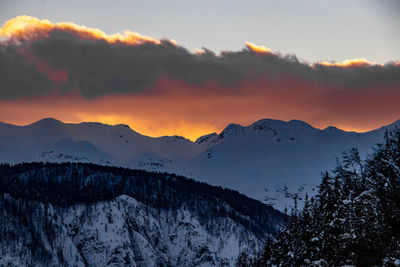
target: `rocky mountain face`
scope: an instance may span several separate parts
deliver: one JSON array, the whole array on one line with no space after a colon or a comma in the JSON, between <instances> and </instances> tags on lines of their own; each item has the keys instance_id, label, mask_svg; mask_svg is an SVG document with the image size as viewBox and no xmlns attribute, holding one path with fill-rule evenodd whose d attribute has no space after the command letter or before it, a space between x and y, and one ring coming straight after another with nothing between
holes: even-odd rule
<instances>
[{"instance_id":1,"label":"rocky mountain face","mask_svg":"<svg viewBox=\"0 0 400 267\"><path fill-rule=\"evenodd\" d=\"M282 223L283 215L269 206L231 190L215 187L179 176L173 175L79 163L51 164L32 163L12 166L0 165L0 266L232 266L241 251L246 250L257 252L261 250L268 235L274 236Z\"/></svg>"},{"instance_id":2,"label":"rocky mountain face","mask_svg":"<svg viewBox=\"0 0 400 267\"><path fill-rule=\"evenodd\" d=\"M105 165L120 166L155 171L175 173L214 185L222 186L234 189L251 197L261 200L265 197L265 188L278 209L282 209L291 202L286 196L296 194L302 195L306 192L313 194L313 189L320 181L320 172L334 166L337 156L346 149L358 147L363 157L369 152L371 147L382 140L385 130L394 128L399 122L365 133L347 132L334 127L328 127L322 130L314 128L305 122L294 120L287 122L276 120L264 119L245 127L237 124L230 124L219 134L215 133L203 136L194 142L178 136L154 138L141 135L125 125L112 126L96 123L67 124L53 119L45 119L27 126L18 126L0 123L0 162L14 163L35 161L62 162L87 162Z\"/></svg>"}]
</instances>

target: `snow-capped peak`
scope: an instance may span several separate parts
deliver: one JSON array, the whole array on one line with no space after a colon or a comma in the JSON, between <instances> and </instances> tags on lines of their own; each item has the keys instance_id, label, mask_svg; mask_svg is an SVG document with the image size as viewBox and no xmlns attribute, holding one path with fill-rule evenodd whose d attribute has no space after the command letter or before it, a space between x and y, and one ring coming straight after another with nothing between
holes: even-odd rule
<instances>
[{"instance_id":1,"label":"snow-capped peak","mask_svg":"<svg viewBox=\"0 0 400 267\"><path fill-rule=\"evenodd\" d=\"M309 124L303 121L299 120L291 120L287 122L289 123L288 124L292 125L291 126L297 127L301 128L299 127L311 129L316 129Z\"/></svg>"},{"instance_id":2,"label":"snow-capped peak","mask_svg":"<svg viewBox=\"0 0 400 267\"><path fill-rule=\"evenodd\" d=\"M334 126L329 126L324 129L323 130L323 131L338 132L344 132L343 130L338 128Z\"/></svg>"},{"instance_id":3,"label":"snow-capped peak","mask_svg":"<svg viewBox=\"0 0 400 267\"><path fill-rule=\"evenodd\" d=\"M220 139L222 139L228 136L232 136L242 134L245 132L244 129L244 127L238 124L231 123L220 133L219 138Z\"/></svg>"},{"instance_id":4,"label":"snow-capped peak","mask_svg":"<svg viewBox=\"0 0 400 267\"><path fill-rule=\"evenodd\" d=\"M44 125L59 124L63 124L63 122L54 118L48 117L50 118L44 118L31 124L32 125Z\"/></svg>"},{"instance_id":5,"label":"snow-capped peak","mask_svg":"<svg viewBox=\"0 0 400 267\"><path fill-rule=\"evenodd\" d=\"M214 143L217 139L218 138L218 134L215 132L210 134L204 135L198 138L195 142L197 144L204 144L202 143L207 144Z\"/></svg>"}]
</instances>

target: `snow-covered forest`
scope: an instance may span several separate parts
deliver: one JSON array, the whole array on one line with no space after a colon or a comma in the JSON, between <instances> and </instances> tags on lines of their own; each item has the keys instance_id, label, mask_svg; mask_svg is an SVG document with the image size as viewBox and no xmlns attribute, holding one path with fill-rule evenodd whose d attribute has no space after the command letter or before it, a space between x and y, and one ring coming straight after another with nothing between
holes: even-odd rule
<instances>
[{"instance_id":1,"label":"snow-covered forest","mask_svg":"<svg viewBox=\"0 0 400 267\"><path fill-rule=\"evenodd\" d=\"M6 164L0 165L0 266L196 266L233 266L240 252L246 249L257 251L262 250L266 236L275 235L283 221L283 214L269 206L231 190L212 186L176 175L80 163L26 163L13 166Z\"/></svg>"},{"instance_id":2,"label":"snow-covered forest","mask_svg":"<svg viewBox=\"0 0 400 267\"><path fill-rule=\"evenodd\" d=\"M372 154L365 161L361 160L358 152L355 148L343 153L337 162L337 166L331 171L323 173L318 193L315 197L307 198L302 209L296 209L296 197L294 200L295 204L276 240L269 238L263 253L256 257L249 257L244 251L237 260L237 266L400 266L400 128L386 133L384 142L375 147Z\"/></svg>"}]
</instances>

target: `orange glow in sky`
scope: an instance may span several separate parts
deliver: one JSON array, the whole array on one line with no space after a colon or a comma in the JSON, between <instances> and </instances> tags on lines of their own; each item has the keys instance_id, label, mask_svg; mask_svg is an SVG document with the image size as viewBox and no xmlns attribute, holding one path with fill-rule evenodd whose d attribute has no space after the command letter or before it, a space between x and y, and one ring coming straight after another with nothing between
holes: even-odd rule
<instances>
[{"instance_id":1,"label":"orange glow in sky","mask_svg":"<svg viewBox=\"0 0 400 267\"><path fill-rule=\"evenodd\" d=\"M1 121L20 125L25 125L46 117L53 117L66 122L73 122L94 121L109 124L126 124L139 133L155 137L166 135L180 135L192 140L212 132L221 132L230 122L248 125L262 118L272 118L285 120L298 119L303 120L318 128L324 128L331 125L347 130L365 131L374 129L394 121L400 118L400 112L398 105L400 98L400 91L395 88L387 88L381 91L374 90L356 91L349 93L342 91L325 89L317 85L294 79L284 79L269 85L269 89L262 91L258 88L266 86L266 82L262 80L242 84L236 94L217 93L225 90L215 90L221 86L213 82L206 85L208 90L203 90L201 85L195 86L164 78L159 81L150 94L136 95L110 95L88 100L75 93L64 95L51 94L44 97L35 97L9 101L0 100L0 115ZM302 94L294 95L301 87ZM156 95L162 91L162 98ZM192 87L190 91L186 89Z\"/></svg>"}]
</instances>

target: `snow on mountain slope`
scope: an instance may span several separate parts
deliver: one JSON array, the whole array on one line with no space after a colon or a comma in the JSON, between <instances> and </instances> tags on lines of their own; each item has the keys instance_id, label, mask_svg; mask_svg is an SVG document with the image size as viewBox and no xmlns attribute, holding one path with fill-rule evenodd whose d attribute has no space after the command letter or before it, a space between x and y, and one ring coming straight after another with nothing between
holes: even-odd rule
<instances>
[{"instance_id":1,"label":"snow on mountain slope","mask_svg":"<svg viewBox=\"0 0 400 267\"><path fill-rule=\"evenodd\" d=\"M125 125L119 125L111 126L99 123L66 124L54 119L44 119L27 126L17 126L5 124L0 124L0 161L12 163L26 161L60 161L64 160L90 162L112 165L136 167L147 167L147 161L161 163L159 167L166 168L173 164L181 165L185 158L189 158L200 148L188 140L181 137L168 137L152 138L138 134ZM66 145L67 142L72 146Z\"/></svg>"},{"instance_id":2,"label":"snow on mountain slope","mask_svg":"<svg viewBox=\"0 0 400 267\"><path fill-rule=\"evenodd\" d=\"M47 164L32 163L13 166L0 165L0 266L195 266L232 266L242 250L260 252L268 235L274 235L282 223L282 214L268 206L231 190L214 187L178 176L117 168L88 164Z\"/></svg>"},{"instance_id":3,"label":"snow on mountain slope","mask_svg":"<svg viewBox=\"0 0 400 267\"><path fill-rule=\"evenodd\" d=\"M220 229L215 235L211 233L188 210L179 210L174 213L163 212L159 213L154 210L150 210L143 204L128 196L120 196L112 200L88 205L77 205L63 209L39 203L35 203L43 210L47 209L48 214L56 219L51 219L51 225L57 225L56 232L57 237L53 239L48 236L48 231L45 224L36 226L41 235L41 240L36 242L48 243L47 251L49 259L48 266L141 266L145 267L158 266L233 266L240 252L246 249L260 251L263 244L261 240L242 226L236 224L228 219L216 219L216 224L227 225L227 230ZM43 265L39 257L35 259L22 239L15 245L25 249L19 249L13 250L3 244L0 254L0 266L27 266L32 262L36 265ZM7 196L9 200L18 201ZM21 231L25 230L21 225Z\"/></svg>"},{"instance_id":4,"label":"snow on mountain slope","mask_svg":"<svg viewBox=\"0 0 400 267\"><path fill-rule=\"evenodd\" d=\"M341 152L352 147L358 147L364 156L374 144L381 141L385 130L398 125L400 121L373 131L363 133L347 132L330 126L323 130L317 129L302 121L294 120L287 122L277 120L263 119L245 127L235 124L230 124L219 134L214 133L200 137L195 143L178 136L154 138L148 137L135 132L125 125L112 126L96 123L65 124L53 119L45 119L27 126L19 126L0 124L0 161L13 163L25 161L46 161L59 162L64 161L87 162L177 173L216 185L232 188L257 199L263 199L265 195L264 187L268 189L270 197L277 198L276 207L281 209L292 201L285 199L289 191L294 193L303 188L302 193L307 191L312 193L312 189L320 180L320 173L334 167L336 158ZM284 190L286 184L288 191Z\"/></svg>"},{"instance_id":5,"label":"snow on mountain slope","mask_svg":"<svg viewBox=\"0 0 400 267\"><path fill-rule=\"evenodd\" d=\"M256 199L263 199L266 194L264 188L268 189L268 196L275 199L275 207L282 209L287 205L292 204L292 200L285 198L292 193L301 191L300 196L308 192L312 194L314 188L320 181L320 172L334 168L336 161L336 157L345 150L354 147L358 147L362 156L366 155L374 144L382 140L385 130L399 124L399 122L377 130L365 133L346 132L334 127L328 127L323 130L317 129L304 122L295 120L287 122L265 119L256 122L246 127L234 124L228 125L219 135L216 142L209 143L203 152L189 160L182 174L200 179L211 184L226 186L232 188Z\"/></svg>"}]
</instances>

